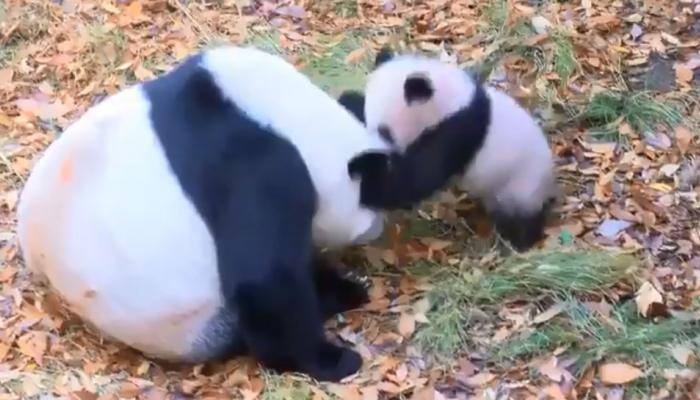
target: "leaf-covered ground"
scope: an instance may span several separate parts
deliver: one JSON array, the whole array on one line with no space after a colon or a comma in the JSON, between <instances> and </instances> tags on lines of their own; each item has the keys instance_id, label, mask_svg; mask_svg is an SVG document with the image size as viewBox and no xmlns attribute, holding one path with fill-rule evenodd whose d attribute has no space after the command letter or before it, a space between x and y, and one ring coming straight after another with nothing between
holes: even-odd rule
<instances>
[{"instance_id":1,"label":"leaf-covered ground","mask_svg":"<svg viewBox=\"0 0 700 400\"><path fill-rule=\"evenodd\" d=\"M700 198L697 134L700 123L700 0L577 1L507 0L416 1L306 0L287 2L240 0L195 1L163 0L6 0L0 3L0 358L0 399L61 397L81 400L127 398L364 399L651 398L700 398ZM271 374L245 358L214 365L168 365L147 359L121 345L102 338L65 310L57 296L33 281L24 269L15 235L15 208L22 184L40 152L89 106L129 84L161 73L194 50L224 41L254 44L287 57L332 95L346 88L360 88L376 50L386 43L400 49L419 49L480 72L484 78L512 94L542 121L556 155L563 196L542 248L522 255L505 254L486 221L464 194L447 190L412 214L395 214L384 239L371 246L349 250L338 256L372 279L372 301L365 309L347 313L329 324L337 336L362 352L366 362L359 374L338 385L313 382L302 376Z\"/></svg>"}]
</instances>

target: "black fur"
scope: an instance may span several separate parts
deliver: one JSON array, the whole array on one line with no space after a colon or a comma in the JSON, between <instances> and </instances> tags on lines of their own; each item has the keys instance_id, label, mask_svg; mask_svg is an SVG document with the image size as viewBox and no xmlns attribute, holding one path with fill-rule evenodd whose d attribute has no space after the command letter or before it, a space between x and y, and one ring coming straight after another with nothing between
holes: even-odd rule
<instances>
[{"instance_id":1,"label":"black fur","mask_svg":"<svg viewBox=\"0 0 700 400\"><path fill-rule=\"evenodd\" d=\"M421 74L415 74L408 76L404 83L404 98L407 105L409 106L414 103L423 103L429 101L432 97L434 93L434 90L428 77Z\"/></svg>"},{"instance_id":2,"label":"black fur","mask_svg":"<svg viewBox=\"0 0 700 400\"><path fill-rule=\"evenodd\" d=\"M394 56L394 54L392 50L387 46L383 46L378 53L375 58L375 62L374 67L376 68L385 62L391 60Z\"/></svg>"},{"instance_id":3,"label":"black fur","mask_svg":"<svg viewBox=\"0 0 700 400\"><path fill-rule=\"evenodd\" d=\"M199 66L201 55L190 58L170 73L143 85L152 106L151 119L169 162L183 189L206 223L215 241L222 289L227 308L238 317L238 332L247 348L265 365L277 369L303 372L321 380L338 380L356 371L363 361L356 352L332 344L325 338L322 323L325 315L357 306L364 300L357 287L323 273L316 273L310 226L316 209L316 192L304 161L294 146L271 130L246 116L237 106L224 98L209 72ZM334 296L328 291L335 287L340 293ZM293 102L294 94L287 94Z\"/></svg>"},{"instance_id":4,"label":"black fur","mask_svg":"<svg viewBox=\"0 0 700 400\"><path fill-rule=\"evenodd\" d=\"M447 185L452 177L463 172L483 145L490 124L491 104L482 85L477 85L474 97L469 105L433 127L427 129L402 153L396 152L389 154L377 152L367 152L357 156L349 162L348 171L353 176L359 175L361 179L361 202L366 206L381 209L409 208L432 195Z\"/></svg>"},{"instance_id":5,"label":"black fur","mask_svg":"<svg viewBox=\"0 0 700 400\"><path fill-rule=\"evenodd\" d=\"M354 115L354 116L364 124L366 123L365 118L364 110L365 104L365 97L361 92L349 90L342 93L340 97L338 98L338 102Z\"/></svg>"}]
</instances>

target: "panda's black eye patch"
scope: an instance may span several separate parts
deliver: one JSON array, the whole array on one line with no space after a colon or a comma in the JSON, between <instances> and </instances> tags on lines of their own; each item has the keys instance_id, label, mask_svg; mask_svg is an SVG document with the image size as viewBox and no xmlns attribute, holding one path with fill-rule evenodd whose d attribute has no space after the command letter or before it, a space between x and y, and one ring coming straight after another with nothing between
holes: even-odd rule
<instances>
[{"instance_id":1,"label":"panda's black eye patch","mask_svg":"<svg viewBox=\"0 0 700 400\"><path fill-rule=\"evenodd\" d=\"M410 105L414 102L426 102L432 98L434 90L428 77L424 74L420 73L416 73L408 76L404 83L404 97L407 104Z\"/></svg>"},{"instance_id":2,"label":"panda's black eye patch","mask_svg":"<svg viewBox=\"0 0 700 400\"><path fill-rule=\"evenodd\" d=\"M390 128L386 125L383 124L378 127L378 132L380 136L388 142L392 144L395 144Z\"/></svg>"}]
</instances>

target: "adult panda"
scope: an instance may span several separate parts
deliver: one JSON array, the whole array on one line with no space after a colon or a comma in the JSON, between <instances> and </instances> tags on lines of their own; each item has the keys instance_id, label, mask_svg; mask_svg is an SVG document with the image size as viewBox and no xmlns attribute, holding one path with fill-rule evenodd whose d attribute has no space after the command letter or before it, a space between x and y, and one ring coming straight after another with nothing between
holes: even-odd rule
<instances>
[{"instance_id":1,"label":"adult panda","mask_svg":"<svg viewBox=\"0 0 700 400\"><path fill-rule=\"evenodd\" d=\"M396 152L389 157L386 153L370 152L353 159L349 168L351 173L362 176L362 203L371 207L383 208L410 207L446 186L453 177L458 177L459 186L481 200L500 234L518 250L527 250L542 238L546 219L557 192L551 151L543 132L531 116L515 100L495 88L482 86L467 72L457 67L423 56L408 54L394 56L387 47L377 55L374 70L370 73L364 94L350 91L342 94L339 101L374 132L394 143Z\"/></svg>"},{"instance_id":2,"label":"adult panda","mask_svg":"<svg viewBox=\"0 0 700 400\"><path fill-rule=\"evenodd\" d=\"M387 144L368 131L340 105L283 59L252 48L225 46L196 54L162 77L121 90L90 109L50 145L27 179L18 208L18 236L27 267L46 277L73 311L107 335L151 356L172 361L200 362L250 352L269 368L304 372L319 380L338 380L357 371L363 361L355 351L334 345L325 338L322 323L330 315L357 307L369 299L363 286L343 278L314 254L314 245L340 245L372 239L381 233L383 216L359 205L359 185L347 173L348 159L362 151L387 149Z\"/></svg>"}]
</instances>

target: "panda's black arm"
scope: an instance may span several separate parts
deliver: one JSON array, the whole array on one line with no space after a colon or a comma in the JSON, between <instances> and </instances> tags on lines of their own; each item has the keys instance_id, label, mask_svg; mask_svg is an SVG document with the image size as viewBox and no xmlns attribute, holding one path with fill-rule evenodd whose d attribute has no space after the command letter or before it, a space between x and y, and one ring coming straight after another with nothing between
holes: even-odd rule
<instances>
[{"instance_id":1,"label":"panda's black arm","mask_svg":"<svg viewBox=\"0 0 700 400\"><path fill-rule=\"evenodd\" d=\"M490 123L490 103L482 86L478 85L473 99L470 105L434 127L425 130L416 141L409 146L403 154L397 152L389 154L374 152L364 153L352 159L348 166L351 176L359 175L361 179L361 202L366 206L383 209L409 208L428 198L438 191L446 187L450 179L457 174L462 173L483 145Z\"/></svg>"},{"instance_id":2,"label":"panda's black arm","mask_svg":"<svg viewBox=\"0 0 700 400\"><path fill-rule=\"evenodd\" d=\"M361 92L349 90L351 91L344 91L338 99L338 102L359 120L365 125L365 117L364 113L365 99L364 95Z\"/></svg>"}]
</instances>

